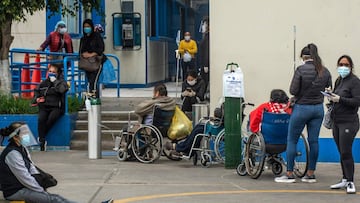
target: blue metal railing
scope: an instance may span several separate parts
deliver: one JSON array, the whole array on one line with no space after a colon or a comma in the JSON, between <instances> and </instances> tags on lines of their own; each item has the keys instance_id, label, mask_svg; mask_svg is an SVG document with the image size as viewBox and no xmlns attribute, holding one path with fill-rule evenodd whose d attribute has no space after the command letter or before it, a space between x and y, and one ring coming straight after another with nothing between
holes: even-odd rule
<instances>
[{"instance_id":1,"label":"blue metal railing","mask_svg":"<svg viewBox=\"0 0 360 203\"><path fill-rule=\"evenodd\" d=\"M14 48L10 50L10 54L9 58L10 62L10 70L12 74L12 80L13 86L12 93L17 93L21 97L23 92L32 92L33 90L29 89L23 90L21 85L37 85L40 83L32 82L23 82L21 76L21 72L25 69L32 71L35 69L40 69L41 73L41 78L45 80L47 69L48 64L53 63L60 63L64 64L64 79L68 82L70 82L70 88L66 95L77 95L80 99L82 92L86 91L86 81L85 72L78 69L75 63L80 59L78 53L73 53L73 54L57 52L39 51L34 50L30 49L22 49ZM106 54L106 56L116 62L115 66L115 71L117 74L116 86L117 90L117 97L120 97L120 61L116 55L110 54ZM19 58L18 54L27 54L31 55L35 54L39 54L41 59L47 59L39 62L28 63L24 63L23 56ZM48 60L48 56L63 56L63 60ZM68 108L67 104L67 100L65 100L65 109L67 113ZM16 60L23 60L20 62Z\"/></svg>"}]
</instances>

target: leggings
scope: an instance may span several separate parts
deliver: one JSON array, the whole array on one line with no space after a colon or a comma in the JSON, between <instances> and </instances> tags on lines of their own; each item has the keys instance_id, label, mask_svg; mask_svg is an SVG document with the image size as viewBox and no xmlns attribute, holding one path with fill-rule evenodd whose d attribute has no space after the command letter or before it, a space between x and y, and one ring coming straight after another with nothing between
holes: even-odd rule
<instances>
[{"instance_id":1,"label":"leggings","mask_svg":"<svg viewBox=\"0 0 360 203\"><path fill-rule=\"evenodd\" d=\"M338 150L340 155L340 159L343 176L343 179L345 179L352 182L353 181L354 171L354 161L352 153L352 147L354 139L359 129L359 121L357 120L356 122L342 123L336 123L335 121L332 130L334 139Z\"/></svg>"},{"instance_id":2,"label":"leggings","mask_svg":"<svg viewBox=\"0 0 360 203\"><path fill-rule=\"evenodd\" d=\"M103 65L100 65L100 68L98 70L91 72L86 71L86 76L88 80L88 92L93 93L95 93L96 98L99 98L99 93L98 88L99 90L99 86L98 84L99 80Z\"/></svg>"},{"instance_id":3,"label":"leggings","mask_svg":"<svg viewBox=\"0 0 360 203\"><path fill-rule=\"evenodd\" d=\"M64 111L62 109L58 108L48 108L44 107L46 108L39 108L38 121L38 126L39 140L42 144L45 140L45 137L48 132L59 118L64 114Z\"/></svg>"}]
</instances>

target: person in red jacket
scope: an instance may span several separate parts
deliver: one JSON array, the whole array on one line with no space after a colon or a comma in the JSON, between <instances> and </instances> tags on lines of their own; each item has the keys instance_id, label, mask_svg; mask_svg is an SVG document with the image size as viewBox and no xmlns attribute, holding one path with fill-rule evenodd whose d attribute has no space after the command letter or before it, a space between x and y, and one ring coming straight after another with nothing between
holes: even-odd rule
<instances>
[{"instance_id":1,"label":"person in red jacket","mask_svg":"<svg viewBox=\"0 0 360 203\"><path fill-rule=\"evenodd\" d=\"M286 91L284 91L280 89L272 89L270 97L270 101L264 103L260 105L254 110L250 113L250 119L249 117L250 123L250 128L251 132L256 133L260 131L260 125L262 121L262 116L264 111L274 113L286 113L291 114L291 109L289 106L289 98L285 92Z\"/></svg>"},{"instance_id":2,"label":"person in red jacket","mask_svg":"<svg viewBox=\"0 0 360 203\"><path fill-rule=\"evenodd\" d=\"M37 50L42 51L46 49L46 47L49 47L50 52L52 52L73 53L73 47L72 40L70 36L67 32L67 30L66 25L64 21L58 21L56 25L55 26L55 30L48 35L46 39L40 46ZM49 59L52 60L62 59L62 57L57 55L52 55L54 56L49 56Z\"/></svg>"}]
</instances>

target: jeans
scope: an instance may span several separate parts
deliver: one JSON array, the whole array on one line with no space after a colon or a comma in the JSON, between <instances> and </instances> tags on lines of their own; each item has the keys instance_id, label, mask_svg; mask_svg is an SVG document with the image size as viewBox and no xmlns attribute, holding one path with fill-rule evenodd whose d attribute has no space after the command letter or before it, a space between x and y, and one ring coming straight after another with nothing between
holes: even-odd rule
<instances>
[{"instance_id":1,"label":"jeans","mask_svg":"<svg viewBox=\"0 0 360 203\"><path fill-rule=\"evenodd\" d=\"M204 124L197 124L193 129L191 133L183 142L178 142L180 143L176 144L175 150L178 152L182 152L188 154L190 151L194 140L196 135L202 133L204 133ZM199 147L201 139L197 139L195 144L194 147Z\"/></svg>"},{"instance_id":2,"label":"jeans","mask_svg":"<svg viewBox=\"0 0 360 203\"><path fill-rule=\"evenodd\" d=\"M75 203L74 201L70 201L59 195L55 194L51 194L47 192L38 192L31 190L27 188L24 188L18 191L14 194L6 198L8 200L25 200L25 202L30 203Z\"/></svg>"},{"instance_id":3,"label":"jeans","mask_svg":"<svg viewBox=\"0 0 360 203\"><path fill-rule=\"evenodd\" d=\"M315 170L318 157L319 146L318 145L318 139L323 118L324 114L323 103L320 104L312 105L304 105L296 104L294 105L292 114L290 118L288 131L286 155L287 157L287 171L294 171L294 159L295 161L297 143L302 132L305 126L307 127L308 139L310 149L309 160L309 170Z\"/></svg>"}]
</instances>

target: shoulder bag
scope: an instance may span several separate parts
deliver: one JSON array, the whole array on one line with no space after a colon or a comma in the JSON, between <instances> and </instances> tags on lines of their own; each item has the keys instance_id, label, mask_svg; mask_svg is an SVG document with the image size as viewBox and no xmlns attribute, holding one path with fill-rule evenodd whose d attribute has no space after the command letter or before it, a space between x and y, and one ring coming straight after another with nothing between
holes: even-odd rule
<instances>
[{"instance_id":1,"label":"shoulder bag","mask_svg":"<svg viewBox=\"0 0 360 203\"><path fill-rule=\"evenodd\" d=\"M41 169L39 167L35 166L39 173L40 174L32 174L32 175L39 184L41 186L45 189L49 188L57 185L57 181L51 174L47 173Z\"/></svg>"}]
</instances>

